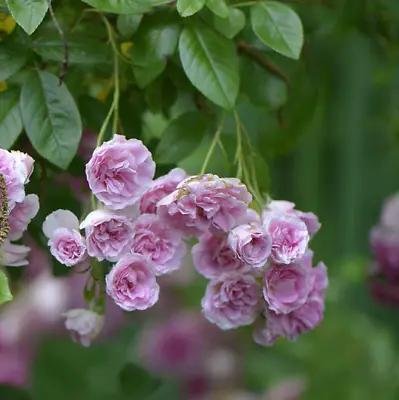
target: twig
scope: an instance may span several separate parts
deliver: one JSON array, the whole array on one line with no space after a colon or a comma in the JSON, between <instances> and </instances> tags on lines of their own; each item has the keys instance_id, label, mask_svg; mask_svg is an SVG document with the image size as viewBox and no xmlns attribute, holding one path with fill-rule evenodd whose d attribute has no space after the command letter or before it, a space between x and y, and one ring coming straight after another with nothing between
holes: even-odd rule
<instances>
[{"instance_id":1,"label":"twig","mask_svg":"<svg viewBox=\"0 0 399 400\"><path fill-rule=\"evenodd\" d=\"M59 74L58 76L59 80L59 86L61 86L64 79L68 70L69 58L69 50L68 43L66 39L65 35L55 15L52 5L51 0L48 0L49 11L55 27L63 43L64 51L64 55Z\"/></svg>"},{"instance_id":2,"label":"twig","mask_svg":"<svg viewBox=\"0 0 399 400\"><path fill-rule=\"evenodd\" d=\"M0 196L1 200L0 213L0 245L2 245L8 235L10 229L8 219L8 214L9 210L8 208L7 189L6 182L4 176L0 172Z\"/></svg>"},{"instance_id":3,"label":"twig","mask_svg":"<svg viewBox=\"0 0 399 400\"><path fill-rule=\"evenodd\" d=\"M270 60L263 54L256 50L249 44L243 40L240 40L237 45L239 50L243 51L247 54L263 67L269 70L269 71L283 79L290 86L290 81L286 74L282 71Z\"/></svg>"}]
</instances>

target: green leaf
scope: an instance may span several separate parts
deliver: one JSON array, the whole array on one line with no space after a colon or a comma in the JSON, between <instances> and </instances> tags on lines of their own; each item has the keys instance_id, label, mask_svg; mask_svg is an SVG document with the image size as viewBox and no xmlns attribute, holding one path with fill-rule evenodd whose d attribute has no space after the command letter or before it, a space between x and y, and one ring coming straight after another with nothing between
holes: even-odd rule
<instances>
[{"instance_id":1,"label":"green leaf","mask_svg":"<svg viewBox=\"0 0 399 400\"><path fill-rule=\"evenodd\" d=\"M273 1L263 1L251 7L250 13L252 28L261 41L277 52L294 59L299 59L304 39L302 23L298 15L287 5Z\"/></svg>"},{"instance_id":2,"label":"green leaf","mask_svg":"<svg viewBox=\"0 0 399 400\"><path fill-rule=\"evenodd\" d=\"M109 47L104 43L86 37L86 35L80 34L74 34L67 38L68 47L69 63L74 64L92 64L109 62L111 60ZM42 57L47 60L57 61L62 62L64 59L64 42L57 36L44 36L35 40L32 45L33 50Z\"/></svg>"},{"instance_id":3,"label":"green leaf","mask_svg":"<svg viewBox=\"0 0 399 400\"><path fill-rule=\"evenodd\" d=\"M133 70L138 86L143 89L146 86L162 73L166 65L166 57L171 56L175 51L179 33L179 27L174 18L169 18L169 16L161 15L162 18L155 18L146 20L140 27L135 36L135 41L131 51Z\"/></svg>"},{"instance_id":4,"label":"green leaf","mask_svg":"<svg viewBox=\"0 0 399 400\"><path fill-rule=\"evenodd\" d=\"M158 378L151 375L148 372L136 365L130 363L125 365L119 375L119 379L122 390L125 394L131 397L139 399L143 399L155 393L161 387L162 381Z\"/></svg>"},{"instance_id":5,"label":"green leaf","mask_svg":"<svg viewBox=\"0 0 399 400\"><path fill-rule=\"evenodd\" d=\"M12 301L13 297L10 291L7 277L3 271L0 271L0 304L1 304Z\"/></svg>"},{"instance_id":6,"label":"green leaf","mask_svg":"<svg viewBox=\"0 0 399 400\"><path fill-rule=\"evenodd\" d=\"M183 17L187 17L195 14L202 9L205 4L205 0L177 0L177 9L179 14Z\"/></svg>"},{"instance_id":7,"label":"green leaf","mask_svg":"<svg viewBox=\"0 0 399 400\"><path fill-rule=\"evenodd\" d=\"M99 10L112 13L121 14L130 14L143 13L149 11L153 5L151 1L139 0L81 0Z\"/></svg>"},{"instance_id":8,"label":"green leaf","mask_svg":"<svg viewBox=\"0 0 399 400\"><path fill-rule=\"evenodd\" d=\"M38 153L55 165L63 169L67 168L76 153L82 132L82 126L78 110L72 97L65 85L59 86L58 80L56 76L46 71L39 71L30 78L23 86L21 95L20 104L23 119L26 132L32 144Z\"/></svg>"},{"instance_id":9,"label":"green leaf","mask_svg":"<svg viewBox=\"0 0 399 400\"><path fill-rule=\"evenodd\" d=\"M191 112L184 114L171 121L163 133L155 154L155 158L158 163L165 164L175 164L177 163L189 155L200 143L207 130L207 121L201 113L197 112Z\"/></svg>"},{"instance_id":10,"label":"green leaf","mask_svg":"<svg viewBox=\"0 0 399 400\"><path fill-rule=\"evenodd\" d=\"M42 21L47 12L48 8L48 0L7 0L7 4L10 11L12 15L15 20L24 30L29 36L35 31Z\"/></svg>"},{"instance_id":11,"label":"green leaf","mask_svg":"<svg viewBox=\"0 0 399 400\"><path fill-rule=\"evenodd\" d=\"M233 109L238 94L239 84L239 71L238 60L234 44L233 42L218 34L206 26L202 25L191 25L186 27L181 34L179 42L179 49L180 57L185 73L193 85L208 98L216 104L226 109Z\"/></svg>"},{"instance_id":12,"label":"green leaf","mask_svg":"<svg viewBox=\"0 0 399 400\"><path fill-rule=\"evenodd\" d=\"M23 127L22 119L19 106L19 92L14 89L10 89L0 94L0 147L6 149L10 149L22 131Z\"/></svg>"},{"instance_id":13,"label":"green leaf","mask_svg":"<svg viewBox=\"0 0 399 400\"><path fill-rule=\"evenodd\" d=\"M251 59L245 56L242 57L241 76L241 89L248 97L251 103L256 106L267 107L268 110L273 111L277 110L283 106L287 102L288 90L287 84L282 79L267 71Z\"/></svg>"},{"instance_id":14,"label":"green leaf","mask_svg":"<svg viewBox=\"0 0 399 400\"><path fill-rule=\"evenodd\" d=\"M214 23L215 29L223 35L230 39L237 35L245 26L246 18L245 20L245 15L243 11L237 8L231 8L228 10L228 14L227 18L222 18L215 15L214 18Z\"/></svg>"},{"instance_id":15,"label":"green leaf","mask_svg":"<svg viewBox=\"0 0 399 400\"><path fill-rule=\"evenodd\" d=\"M207 0L206 2L206 6L216 15L221 18L227 18L229 14L229 10L224 0Z\"/></svg>"},{"instance_id":16,"label":"green leaf","mask_svg":"<svg viewBox=\"0 0 399 400\"><path fill-rule=\"evenodd\" d=\"M30 394L25 390L21 388L16 387L7 385L0 385L0 398L3 400L30 400L31 398Z\"/></svg>"},{"instance_id":17,"label":"green leaf","mask_svg":"<svg viewBox=\"0 0 399 400\"><path fill-rule=\"evenodd\" d=\"M14 43L7 44L0 44L0 66L1 64L0 73L0 82L5 80L17 73L23 66L27 60L27 55L26 48L20 44Z\"/></svg>"},{"instance_id":18,"label":"green leaf","mask_svg":"<svg viewBox=\"0 0 399 400\"><path fill-rule=\"evenodd\" d=\"M142 14L132 14L128 15L119 15L117 19L117 26L118 30L122 36L127 37L131 37L137 30L139 26L143 16Z\"/></svg>"}]
</instances>

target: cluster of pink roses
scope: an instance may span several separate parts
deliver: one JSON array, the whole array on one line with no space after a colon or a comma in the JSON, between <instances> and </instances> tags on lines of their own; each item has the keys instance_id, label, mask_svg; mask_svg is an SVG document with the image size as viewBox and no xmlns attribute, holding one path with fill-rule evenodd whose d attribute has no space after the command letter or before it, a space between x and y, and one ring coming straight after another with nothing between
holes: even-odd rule
<instances>
[{"instance_id":1,"label":"cluster of pink roses","mask_svg":"<svg viewBox=\"0 0 399 400\"><path fill-rule=\"evenodd\" d=\"M144 310L153 306L159 299L158 276L172 272L179 268L186 253L186 240L195 237L199 241L192 249L193 262L198 272L210 280L202 303L203 313L208 320L225 330L251 324L265 315L267 324L255 333L255 341L268 346L279 336L292 339L314 327L321 321L324 309L324 292L327 286L326 268L322 263L312 269L312 253L308 248L309 239L321 228L317 218L313 213L303 213L294 209L294 204L282 201L273 201L266 206L261 215L248 207L253 198L245 186L236 178L223 178L210 174L189 177L180 169L174 169L166 175L154 180L155 164L150 153L141 141L114 134L113 139L96 148L86 167L86 176L90 189L98 201L97 206L80 224L76 216L65 210L59 210L48 216L42 229L48 238L51 252L60 262L68 266L76 265L90 256L100 261L107 260L115 264L106 276L106 292L125 311ZM80 229L84 229L86 236L81 236Z\"/></svg>"},{"instance_id":2,"label":"cluster of pink roses","mask_svg":"<svg viewBox=\"0 0 399 400\"><path fill-rule=\"evenodd\" d=\"M10 266L22 266L28 264L27 258L30 248L27 246L11 243L20 239L31 221L35 217L39 210L39 200L37 194L30 194L26 195L24 186L28 183L34 167L34 159L27 154L17 151L8 151L0 148L0 173L3 175L7 194L9 232L5 241L1 248L1 265Z\"/></svg>"}]
</instances>

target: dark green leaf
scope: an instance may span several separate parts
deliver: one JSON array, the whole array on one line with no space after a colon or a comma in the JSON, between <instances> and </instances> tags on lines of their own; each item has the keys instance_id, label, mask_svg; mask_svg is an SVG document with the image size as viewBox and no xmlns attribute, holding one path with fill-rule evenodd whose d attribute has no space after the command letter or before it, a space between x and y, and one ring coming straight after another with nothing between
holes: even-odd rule
<instances>
[{"instance_id":1,"label":"dark green leaf","mask_svg":"<svg viewBox=\"0 0 399 400\"><path fill-rule=\"evenodd\" d=\"M260 191L262 195L266 195L269 192L270 188L270 184L271 182L269 166L268 165L264 158L260 155L256 153L253 159L256 178L257 183Z\"/></svg>"},{"instance_id":2,"label":"dark green leaf","mask_svg":"<svg viewBox=\"0 0 399 400\"><path fill-rule=\"evenodd\" d=\"M27 59L27 55L26 48L20 44L14 43L7 44L0 44L0 82L7 79L16 73L22 68L25 63Z\"/></svg>"},{"instance_id":3,"label":"dark green leaf","mask_svg":"<svg viewBox=\"0 0 399 400\"><path fill-rule=\"evenodd\" d=\"M20 26L30 35L35 31L42 21L48 9L48 0L7 0L7 4L10 11L13 17Z\"/></svg>"},{"instance_id":4,"label":"dark green leaf","mask_svg":"<svg viewBox=\"0 0 399 400\"><path fill-rule=\"evenodd\" d=\"M253 105L258 106L266 107L270 110L277 110L283 106L287 101L288 88L286 83L282 79L267 71L262 67L251 59L244 56L242 59L241 76L241 85L242 91L246 94Z\"/></svg>"},{"instance_id":5,"label":"dark green leaf","mask_svg":"<svg viewBox=\"0 0 399 400\"><path fill-rule=\"evenodd\" d=\"M118 30L122 36L126 37L130 37L131 36L135 33L139 26L143 16L142 14L131 14L129 15L119 15L117 19L117 26Z\"/></svg>"},{"instance_id":6,"label":"dark green leaf","mask_svg":"<svg viewBox=\"0 0 399 400\"><path fill-rule=\"evenodd\" d=\"M147 87L144 94L146 102L149 108L153 112L160 112L171 107L176 100L177 96L177 91L170 78L164 75L155 80L150 84Z\"/></svg>"},{"instance_id":7,"label":"dark green leaf","mask_svg":"<svg viewBox=\"0 0 399 400\"><path fill-rule=\"evenodd\" d=\"M206 132L207 126L207 122L204 116L198 112L190 112L180 116L175 119L168 125L163 134L156 150L156 161L162 164L175 164L189 155L200 143Z\"/></svg>"},{"instance_id":8,"label":"dark green leaf","mask_svg":"<svg viewBox=\"0 0 399 400\"><path fill-rule=\"evenodd\" d=\"M66 169L76 153L82 132L82 126L78 110L70 93L64 84L59 86L57 77L45 71L40 71L29 79L22 88L21 99L21 110L26 132L32 144L38 153L48 160L62 169Z\"/></svg>"},{"instance_id":9,"label":"dark green leaf","mask_svg":"<svg viewBox=\"0 0 399 400\"><path fill-rule=\"evenodd\" d=\"M2 304L13 300L13 297L10 291L7 277L4 272L0 270L0 304Z\"/></svg>"},{"instance_id":10,"label":"dark green leaf","mask_svg":"<svg viewBox=\"0 0 399 400\"><path fill-rule=\"evenodd\" d=\"M215 29L228 38L231 39L239 33L245 26L245 15L243 11L237 8L229 8L227 18L222 18L215 15L214 18L214 23Z\"/></svg>"},{"instance_id":11,"label":"dark green leaf","mask_svg":"<svg viewBox=\"0 0 399 400\"><path fill-rule=\"evenodd\" d=\"M23 127L22 119L19 106L19 92L14 89L10 89L0 94L0 147L6 149L10 149L22 131Z\"/></svg>"},{"instance_id":12,"label":"dark green leaf","mask_svg":"<svg viewBox=\"0 0 399 400\"><path fill-rule=\"evenodd\" d=\"M166 65L166 58L174 53L176 48L179 31L179 27L175 20L161 15L162 19L147 19L140 27L135 36L135 40L132 49L132 60L133 70L138 86L142 88L146 86L162 73Z\"/></svg>"},{"instance_id":13,"label":"dark green leaf","mask_svg":"<svg viewBox=\"0 0 399 400\"><path fill-rule=\"evenodd\" d=\"M219 17L223 18L227 18L229 14L229 10L224 0L206 0L206 5L213 13Z\"/></svg>"},{"instance_id":14,"label":"dark green leaf","mask_svg":"<svg viewBox=\"0 0 399 400\"><path fill-rule=\"evenodd\" d=\"M205 3L205 0L177 0L177 9L179 13L182 17L187 17L195 14L202 9Z\"/></svg>"},{"instance_id":15,"label":"dark green leaf","mask_svg":"<svg viewBox=\"0 0 399 400\"><path fill-rule=\"evenodd\" d=\"M179 42L179 52L184 71L194 86L208 98L215 103L223 108L230 109L234 107L239 87L239 73L238 60L233 42L218 34L211 29L202 24L200 25L191 25L186 27L181 34Z\"/></svg>"},{"instance_id":16,"label":"dark green leaf","mask_svg":"<svg viewBox=\"0 0 399 400\"><path fill-rule=\"evenodd\" d=\"M146 12L150 10L153 4L149 1L141 0L82 0L86 3L99 10L112 13L121 14L131 14L142 13Z\"/></svg>"},{"instance_id":17,"label":"dark green leaf","mask_svg":"<svg viewBox=\"0 0 399 400\"><path fill-rule=\"evenodd\" d=\"M136 365L132 364L127 364L122 370L119 375L120 384L122 389L125 394L131 397L139 399L143 399L155 393L160 388L162 381L158 378L151 375L146 371Z\"/></svg>"},{"instance_id":18,"label":"dark green leaf","mask_svg":"<svg viewBox=\"0 0 399 400\"><path fill-rule=\"evenodd\" d=\"M109 47L104 43L88 38L82 34L74 34L67 38L68 46L68 62L72 64L88 64L105 63L111 60ZM35 40L32 45L34 51L45 59L48 60L63 62L64 58L64 42L57 36L44 36Z\"/></svg>"},{"instance_id":19,"label":"dark green leaf","mask_svg":"<svg viewBox=\"0 0 399 400\"><path fill-rule=\"evenodd\" d=\"M251 7L251 21L252 27L255 33L264 43L277 52L294 59L299 59L304 40L303 33L303 29L301 21L297 14L287 5L273 1L263 1Z\"/></svg>"},{"instance_id":20,"label":"dark green leaf","mask_svg":"<svg viewBox=\"0 0 399 400\"><path fill-rule=\"evenodd\" d=\"M16 387L12 386L0 385L0 398L3 400L27 400L31 399L31 397L28 392L21 388Z\"/></svg>"}]
</instances>

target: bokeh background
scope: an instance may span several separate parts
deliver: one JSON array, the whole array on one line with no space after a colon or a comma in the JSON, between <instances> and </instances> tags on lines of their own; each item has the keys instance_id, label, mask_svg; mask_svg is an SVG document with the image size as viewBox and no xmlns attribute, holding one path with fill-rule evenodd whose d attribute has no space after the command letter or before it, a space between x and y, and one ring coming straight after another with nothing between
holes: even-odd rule
<instances>
[{"instance_id":1,"label":"bokeh background","mask_svg":"<svg viewBox=\"0 0 399 400\"><path fill-rule=\"evenodd\" d=\"M399 308L380 303L370 293L371 254L369 248L369 230L377 223L384 199L399 190L399 2L395 0L298 0L294 5L305 26L306 44L300 62L293 62L275 54L268 55L289 76L290 86L269 91L271 105L282 100L285 104L277 114L265 111L265 107L248 106L248 98L257 97L256 76L264 72L256 69L247 74L247 95L239 100L239 113L264 159L257 171L259 179L272 198L294 201L299 209L316 213L323 225L313 244L316 258L325 262L328 267L330 279L324 322L316 329L293 343L281 341L272 348L261 348L252 342L250 328L226 333L214 329L203 320L200 313L200 303L206 283L193 270L189 262L177 277L165 279L161 303L146 314L135 313L124 316L111 305L105 334L87 350L70 341L57 318L60 310L81 304L78 300L84 283L79 276L53 278L51 274L63 275L42 250L43 243L34 244L39 225L32 224L30 235L32 242L31 264L20 279L21 291L15 302L0 309L0 328L18 340L12 348L0 347L0 381L8 384L0 387L0 399L112 400L141 399L140 392L147 385L161 385L154 399L194 399L206 394L208 399L333 400L399 399ZM46 189L46 200L52 209L67 207L78 212L87 200L79 176L83 176L82 162L76 162L67 173L57 175L59 186ZM149 360L159 338L145 344L154 332L165 332L163 337L173 336L169 344L171 365L149 377L142 371L155 369ZM154 111L131 123L148 142L155 146L165 127L164 117ZM196 152L178 164L190 172L197 172L209 145L205 139ZM86 133L82 146L90 142L90 130L97 130L102 117L102 108L91 120L86 117ZM208 167L211 172L228 174L221 155L216 153ZM182 97L174 108L177 115L191 106ZM71 89L80 82L72 70L66 79ZM38 176L31 181L40 191L43 185ZM244 38L256 48L256 41L244 32ZM234 134L233 125L230 133L228 120L225 135ZM27 145L22 138L17 147L23 148ZM190 367L184 368L188 358L192 357ZM181 326L184 334L172 333ZM192 319L202 327L191 327ZM150 355L142 354L148 345ZM11 271L18 278L21 271Z\"/></svg>"}]
</instances>

